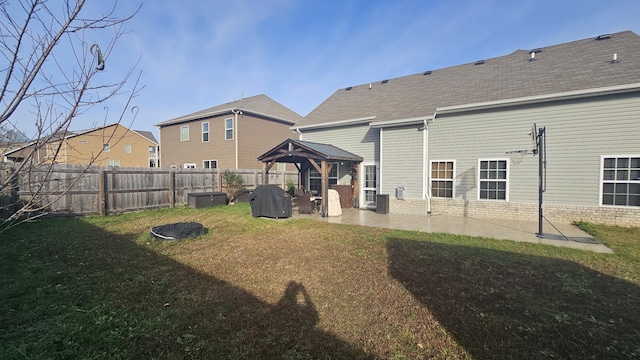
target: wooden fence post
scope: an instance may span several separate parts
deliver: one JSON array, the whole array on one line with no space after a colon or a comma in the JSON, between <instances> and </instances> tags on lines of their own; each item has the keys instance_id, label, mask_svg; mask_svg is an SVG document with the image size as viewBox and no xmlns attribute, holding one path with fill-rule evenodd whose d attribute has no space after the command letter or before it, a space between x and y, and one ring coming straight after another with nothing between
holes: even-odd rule
<instances>
[{"instance_id":1,"label":"wooden fence post","mask_svg":"<svg viewBox=\"0 0 640 360\"><path fill-rule=\"evenodd\" d=\"M174 208L175 206L175 200L176 196L175 191L175 171L171 170L169 173L170 179L169 178L170 194L170 208Z\"/></svg>"},{"instance_id":2,"label":"wooden fence post","mask_svg":"<svg viewBox=\"0 0 640 360\"><path fill-rule=\"evenodd\" d=\"M99 212L101 216L105 216L106 214L106 192L105 175L106 177L105 171L100 171L99 174Z\"/></svg>"}]
</instances>

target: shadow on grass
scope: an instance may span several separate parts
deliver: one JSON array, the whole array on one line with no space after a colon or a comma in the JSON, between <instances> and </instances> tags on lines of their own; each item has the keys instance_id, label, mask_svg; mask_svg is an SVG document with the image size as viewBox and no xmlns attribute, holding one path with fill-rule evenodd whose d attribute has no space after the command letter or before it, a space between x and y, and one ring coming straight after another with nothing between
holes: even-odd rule
<instances>
[{"instance_id":1,"label":"shadow on grass","mask_svg":"<svg viewBox=\"0 0 640 360\"><path fill-rule=\"evenodd\" d=\"M137 234L119 235L106 232L79 219L55 219L56 234L46 234L46 229L6 233L11 239L0 244L0 295L3 300L0 305L0 322L5 330L0 335L0 358L120 358L143 359L157 358L248 359L317 359L321 358L360 359L369 358L366 354L334 336L317 328L318 314L311 298L303 284L293 281L283 285L283 296L277 304L269 304L240 288L222 280L202 273L136 243Z\"/></svg>"},{"instance_id":2,"label":"shadow on grass","mask_svg":"<svg viewBox=\"0 0 640 360\"><path fill-rule=\"evenodd\" d=\"M389 273L408 289L415 298L427 307L439 321L475 359L532 359L545 358L580 359L628 359L640 357L640 288L636 285L595 271L578 264L565 260L468 247L414 241L396 238L388 241Z\"/></svg>"}]
</instances>

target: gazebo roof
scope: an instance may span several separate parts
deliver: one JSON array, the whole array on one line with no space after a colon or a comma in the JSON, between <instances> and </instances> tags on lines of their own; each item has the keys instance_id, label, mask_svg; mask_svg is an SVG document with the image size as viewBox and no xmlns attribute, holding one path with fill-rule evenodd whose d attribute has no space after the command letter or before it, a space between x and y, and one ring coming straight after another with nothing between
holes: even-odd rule
<instances>
[{"instance_id":1,"label":"gazebo roof","mask_svg":"<svg viewBox=\"0 0 640 360\"><path fill-rule=\"evenodd\" d=\"M289 138L257 158L262 162L273 162L300 163L310 160L320 161L324 160L329 162L340 161L362 162L363 158L333 145L297 140Z\"/></svg>"}]
</instances>

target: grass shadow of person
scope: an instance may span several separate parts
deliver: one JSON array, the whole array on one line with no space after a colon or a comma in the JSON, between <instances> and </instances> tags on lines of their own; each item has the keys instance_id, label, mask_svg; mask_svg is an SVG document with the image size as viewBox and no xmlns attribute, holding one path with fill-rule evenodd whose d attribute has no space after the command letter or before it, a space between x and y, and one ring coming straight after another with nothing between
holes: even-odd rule
<instances>
[{"instance_id":1,"label":"grass shadow of person","mask_svg":"<svg viewBox=\"0 0 640 360\"><path fill-rule=\"evenodd\" d=\"M286 285L280 300L274 304L266 302L245 289L175 260L137 242L139 235L111 233L77 218L50 219L55 233L48 232L52 227L15 228L5 233L7 240L0 245L0 262L3 275L0 279L0 321L4 328L13 330L0 336L0 358L88 358L92 357L147 358L255 359L300 359L323 358L366 359L370 358L364 351L317 327L318 313L303 284L293 281Z\"/></svg>"},{"instance_id":2,"label":"grass shadow of person","mask_svg":"<svg viewBox=\"0 0 640 360\"><path fill-rule=\"evenodd\" d=\"M393 238L387 244L389 273L420 301L473 357L480 359L551 358L574 359L630 359L640 357L640 288L635 284L609 276L568 260L485 249Z\"/></svg>"}]
</instances>

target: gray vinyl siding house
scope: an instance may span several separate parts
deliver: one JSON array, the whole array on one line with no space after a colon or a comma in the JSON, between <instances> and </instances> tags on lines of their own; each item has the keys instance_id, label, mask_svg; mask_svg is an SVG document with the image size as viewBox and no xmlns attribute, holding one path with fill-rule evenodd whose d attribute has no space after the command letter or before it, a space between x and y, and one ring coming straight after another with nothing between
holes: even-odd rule
<instances>
[{"instance_id":1,"label":"gray vinyl siding house","mask_svg":"<svg viewBox=\"0 0 640 360\"><path fill-rule=\"evenodd\" d=\"M544 128L546 133L546 168L544 200L545 217L551 221L585 221L624 225L640 225L640 37L631 30L532 50L518 50L505 56L362 85L339 89L292 128L301 133L300 140L332 144L364 158L357 176L341 176L341 183L358 183L360 208L376 207L371 195L388 194L390 198L389 212L407 214L450 214L482 218L536 220L538 215L539 158L531 133ZM375 166L376 177L367 176L366 166Z\"/></svg>"}]
</instances>

